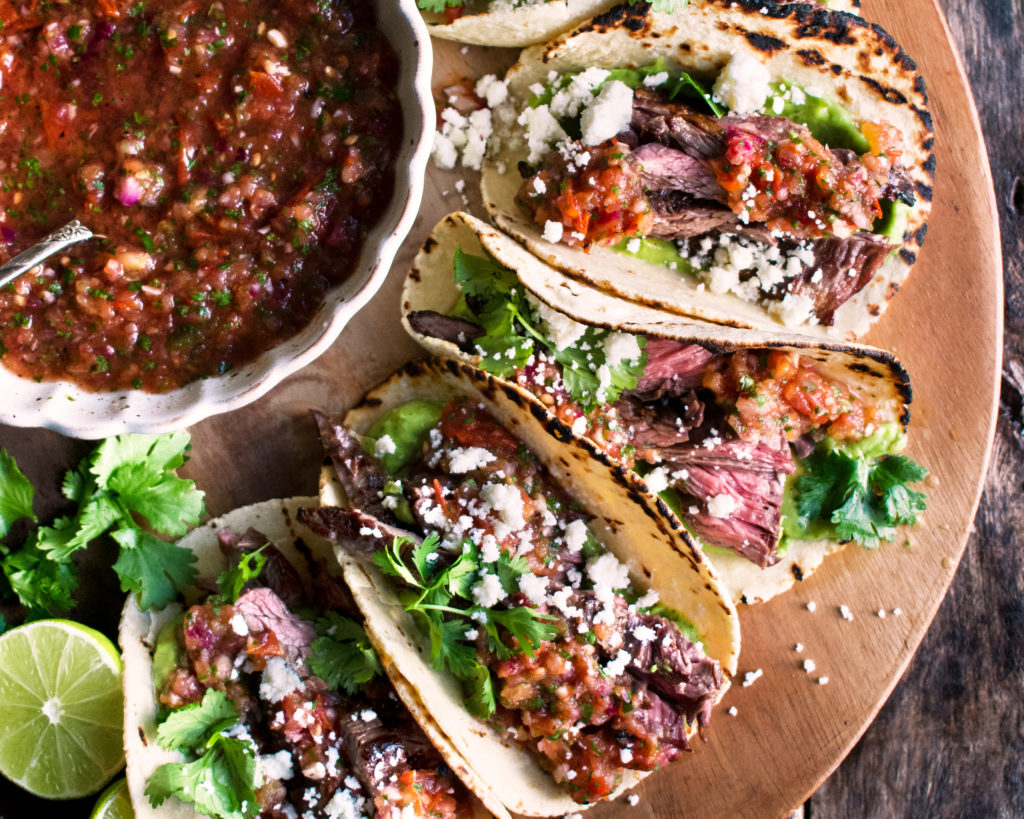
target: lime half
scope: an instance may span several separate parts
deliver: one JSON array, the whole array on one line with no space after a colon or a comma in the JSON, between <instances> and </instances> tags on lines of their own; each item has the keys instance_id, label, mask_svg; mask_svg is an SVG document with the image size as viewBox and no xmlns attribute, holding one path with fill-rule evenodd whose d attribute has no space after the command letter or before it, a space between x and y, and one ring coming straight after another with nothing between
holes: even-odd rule
<instances>
[{"instance_id":1,"label":"lime half","mask_svg":"<svg viewBox=\"0 0 1024 819\"><path fill-rule=\"evenodd\" d=\"M0 761L0 773L29 792L45 798L69 799L95 793L124 766L122 729L123 713L120 657L114 644L100 632L67 620L42 620L18 627L0 636Z\"/></svg>"},{"instance_id":2,"label":"lime half","mask_svg":"<svg viewBox=\"0 0 1024 819\"><path fill-rule=\"evenodd\" d=\"M120 779L109 786L97 800L89 819L134 819L134 813L130 798L126 779Z\"/></svg>"}]
</instances>

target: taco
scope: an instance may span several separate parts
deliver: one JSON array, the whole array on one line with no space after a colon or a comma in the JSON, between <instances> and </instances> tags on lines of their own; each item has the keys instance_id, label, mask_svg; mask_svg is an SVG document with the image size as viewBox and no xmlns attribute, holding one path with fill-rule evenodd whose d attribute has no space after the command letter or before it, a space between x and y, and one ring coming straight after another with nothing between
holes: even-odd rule
<instances>
[{"instance_id":1,"label":"taco","mask_svg":"<svg viewBox=\"0 0 1024 819\"><path fill-rule=\"evenodd\" d=\"M863 335L907 277L926 232L934 164L932 131L924 84L912 61L883 30L850 15L750 0L712 0L664 16L644 4L620 6L548 44L526 49L506 76L508 94L493 116L496 126L482 174L483 201L496 224L557 269L613 295L691 317L739 327L795 327L814 335L848 339Z\"/></svg>"},{"instance_id":2,"label":"taco","mask_svg":"<svg viewBox=\"0 0 1024 819\"><path fill-rule=\"evenodd\" d=\"M862 345L826 343L804 337L708 325L619 300L559 274L503 234L466 214L452 214L436 226L416 259L403 288L403 325L430 353L457 357L516 385L533 410L561 422L560 433L583 436L611 458L642 473L647 484L704 544L707 554L736 601L757 602L772 597L811 573L826 556L852 538L868 546L893 537L896 524L914 522L924 497L905 485L923 478L923 470L898 454L905 445L911 390L906 371L892 354ZM888 495L875 492L883 482Z\"/></svg>"},{"instance_id":3,"label":"taco","mask_svg":"<svg viewBox=\"0 0 1024 819\"><path fill-rule=\"evenodd\" d=\"M119 637L124 660L125 736L128 787L136 817L282 817L302 815L394 818L486 816L486 811L449 768L395 695L363 630L361 620L328 545L295 521L298 509L316 498L275 500L241 508L190 533L179 544L195 553L200 579L181 601L161 611L142 611L130 596L123 611Z\"/></svg>"},{"instance_id":4,"label":"taco","mask_svg":"<svg viewBox=\"0 0 1024 819\"><path fill-rule=\"evenodd\" d=\"M417 0L433 36L476 45L511 47L522 47L545 42L583 22L614 7L614 0L485 0ZM808 0L812 5L854 13L860 5L859 0ZM675 5L685 5L687 0L670 0L654 3L660 10L672 12ZM697 4L703 0L688 0Z\"/></svg>"},{"instance_id":5,"label":"taco","mask_svg":"<svg viewBox=\"0 0 1024 819\"><path fill-rule=\"evenodd\" d=\"M712 709L735 672L739 641L737 613L701 553L680 539L632 474L607 464L587 441L551 437L543 414L533 412L518 390L457 362L442 359L410 363L371 393L339 423L317 417L332 465L317 509L303 510L299 518L338 544L347 582L365 618L367 633L396 676L396 688L414 714L431 715L424 727L454 769L471 768L485 804L501 803L513 814L559 816L601 799L613 798L648 773L680 756L696 733L705 734Z\"/></svg>"}]
</instances>

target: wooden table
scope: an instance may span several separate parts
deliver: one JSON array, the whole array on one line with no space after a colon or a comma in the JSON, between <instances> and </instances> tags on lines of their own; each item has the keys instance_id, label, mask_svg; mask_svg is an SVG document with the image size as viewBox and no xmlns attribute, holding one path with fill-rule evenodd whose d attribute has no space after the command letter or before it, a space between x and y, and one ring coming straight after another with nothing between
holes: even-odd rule
<instances>
[{"instance_id":1,"label":"wooden table","mask_svg":"<svg viewBox=\"0 0 1024 819\"><path fill-rule=\"evenodd\" d=\"M808 802L807 813L815 819L902 816L913 817L1024 816L1024 542L1024 504L1015 503L1024 477L1024 161L1020 149L1024 126L1021 83L1024 78L1024 0L941 0L974 90L989 149L1002 223L1007 295L1003 403L989 477L972 538L946 600L904 678L858 745ZM53 483L55 469L70 466L91 447L88 443L72 444L52 433L0 427L0 443L23 462L48 463L47 474L28 472L36 485ZM113 572L91 568L89 597L74 615L115 631L117 610L103 603L121 596ZM215 445L236 460L225 472L246 470L252 443L231 435L230 424L197 427L197 447ZM33 800L0 780L0 819L55 813L56 804ZM261 417L266 434L297 442L314 435L302 405L284 415ZM263 477L265 497L296 492L295 482L283 474ZM211 509L230 508L228 490L206 481ZM92 798L60 806L62 816L87 816ZM90 551L89 567L108 565L114 556ZM356 396L323 395L323 405L341 406ZM59 502L54 490L38 504L44 515ZM316 462L295 465L311 477L306 492L312 492ZM373 356L370 347L352 353ZM214 428L220 440L210 440Z\"/></svg>"}]
</instances>

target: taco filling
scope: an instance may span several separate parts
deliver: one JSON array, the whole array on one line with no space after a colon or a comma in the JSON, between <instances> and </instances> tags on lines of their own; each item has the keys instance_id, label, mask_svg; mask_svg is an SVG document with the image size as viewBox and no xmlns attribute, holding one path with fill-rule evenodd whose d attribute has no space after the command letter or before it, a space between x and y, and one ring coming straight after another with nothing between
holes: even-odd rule
<instances>
[{"instance_id":1,"label":"taco filling","mask_svg":"<svg viewBox=\"0 0 1024 819\"><path fill-rule=\"evenodd\" d=\"M545 240L576 246L608 245L698 276L713 293L734 292L747 300L765 303L788 325L808 320L830 326L835 311L870 281L892 251L901 248L904 212L915 203L914 187L902 164L903 138L898 130L885 122L855 122L839 104L820 97L820 92L771 79L767 69L752 56L739 51L710 85L685 73L671 72L662 60L641 69L591 69L530 87L534 95L518 118L530 154L519 166L523 180L516 202L542 229Z\"/></svg>"},{"instance_id":2,"label":"taco filling","mask_svg":"<svg viewBox=\"0 0 1024 819\"><path fill-rule=\"evenodd\" d=\"M728 549L764 568L777 562L787 537L804 540L856 540L869 547L894 536L896 524L915 522L925 497L905 485L922 479L927 472L897 453L905 446L902 403L876 400L868 386L848 383L823 371L818 362L791 349L756 348L725 351L712 345L618 332L577 323L526 292L513 272L490 259L458 252L454 256L454 275L463 294L450 315L418 310L405 316L413 329L422 335L444 339L480 356L479 366L528 390L575 434L588 437L611 457L644 475L647 483L708 546Z\"/></svg>"},{"instance_id":3,"label":"taco filling","mask_svg":"<svg viewBox=\"0 0 1024 819\"><path fill-rule=\"evenodd\" d=\"M162 764L150 778L146 793L155 807L172 795L193 803L196 810L209 816L450 817L469 815L469 795L394 693L360 624L361 618L345 586L321 565L311 566L312 588L308 593L295 567L263 535L252 529L240 536L226 529L219 533L220 547L233 566L219 577L220 592L169 622L160 633L154 653L153 675L162 717L157 733L161 745L194 755L192 762Z\"/></svg>"},{"instance_id":4,"label":"taco filling","mask_svg":"<svg viewBox=\"0 0 1024 819\"><path fill-rule=\"evenodd\" d=\"M625 566L588 529L589 518L557 486L536 456L479 407L458 399L448 403L417 401L394 408L378 418L364 439L320 416L321 434L352 506L303 510L302 521L362 559L371 559L399 588L402 602L431 644L435 670L449 670L464 686L466 707L504 736L515 738L576 801L585 804L613 793L627 771L650 771L671 761L689 747L688 738L695 728L703 734L724 679L718 662L705 654L692 624L659 602L657 592L634 589Z\"/></svg>"}]
</instances>

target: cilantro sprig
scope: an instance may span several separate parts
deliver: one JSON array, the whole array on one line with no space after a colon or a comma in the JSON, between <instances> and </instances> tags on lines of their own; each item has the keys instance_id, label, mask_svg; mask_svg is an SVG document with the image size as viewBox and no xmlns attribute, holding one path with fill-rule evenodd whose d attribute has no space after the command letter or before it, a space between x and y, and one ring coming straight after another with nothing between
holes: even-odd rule
<instances>
[{"instance_id":1,"label":"cilantro sprig","mask_svg":"<svg viewBox=\"0 0 1024 819\"><path fill-rule=\"evenodd\" d=\"M609 365L603 346L611 331L588 326L572 347L559 348L540 330L540 323L514 272L492 259L468 254L458 248L453 263L454 275L474 319L486 333L475 341L481 357L480 367L495 375L508 378L525 365L532 355L541 351L554 358L562 367L562 378L565 389L574 400L586 409L616 400L623 391L634 388L646 365L645 339L637 338L642 352L638 360L625 360ZM599 371L607 366L607 377L603 380Z\"/></svg>"},{"instance_id":2,"label":"cilantro sprig","mask_svg":"<svg viewBox=\"0 0 1024 819\"><path fill-rule=\"evenodd\" d=\"M158 767L150 778L145 793L155 808L172 796L195 805L197 812L223 819L251 819L260 813L260 805L255 790L263 784L263 777L257 761L257 748L251 739L225 733L240 723L237 709L223 692L208 688L201 702L173 711L157 729L157 740L162 747L197 757L186 763L167 763Z\"/></svg>"},{"instance_id":3,"label":"cilantro sprig","mask_svg":"<svg viewBox=\"0 0 1024 819\"><path fill-rule=\"evenodd\" d=\"M830 524L840 539L853 540L868 548L877 547L881 541L890 541L895 537L897 525L917 523L917 514L925 510L925 494L909 488L908 484L922 481L928 474L927 470L905 456L892 454L876 458L857 457L837 449L819 448L802 462L803 472L796 481L798 517L799 526L806 529L821 521Z\"/></svg>"},{"instance_id":4,"label":"cilantro sprig","mask_svg":"<svg viewBox=\"0 0 1024 819\"><path fill-rule=\"evenodd\" d=\"M506 643L502 631L512 636L519 650L532 657L540 645L558 635L557 618L529 606L520 606L508 609L486 608L475 603L472 592L483 572L494 573L506 594L518 593L518 578L530 571L526 560L503 552L495 563L483 563L477 547L468 540L463 541L463 551L447 566L439 554L440 540L435 532L418 544L405 537L396 537L391 544L374 554L373 561L384 574L398 579L405 587L401 596L405 611L411 612L424 627L430 639L433 667L439 671L446 669L461 681L466 691L469 711L480 718L488 718L495 711L495 694L490 671L478 661L475 641L480 628L484 631L488 648L500 660L508 659L518 649Z\"/></svg>"},{"instance_id":5,"label":"cilantro sprig","mask_svg":"<svg viewBox=\"0 0 1024 819\"><path fill-rule=\"evenodd\" d=\"M74 514L57 518L51 525L36 526L19 548L0 542L1 566L8 588L5 593L15 595L34 617L71 609L78 576L72 555L107 533L121 547L114 567L124 591L135 592L142 608L161 608L177 595L179 590L195 581L194 553L163 540L158 535L177 537L199 522L204 510L204 496L191 481L178 477L175 471L185 463L190 438L186 432L163 435L125 435L105 440L73 470L66 472L61 493L78 506ZM7 452L0 450L0 538L8 534L11 523L21 518L37 521L32 508L34 489Z\"/></svg>"},{"instance_id":6,"label":"cilantro sprig","mask_svg":"<svg viewBox=\"0 0 1024 819\"><path fill-rule=\"evenodd\" d=\"M221 597L226 603L233 604L239 597L246 583L258 577L262 571L268 559L264 551L269 544L265 544L259 548L242 555L237 564L220 573L217 579L218 589Z\"/></svg>"},{"instance_id":7,"label":"cilantro sprig","mask_svg":"<svg viewBox=\"0 0 1024 819\"><path fill-rule=\"evenodd\" d=\"M316 621L316 626L319 637L311 643L311 652L308 662L312 671L333 689L342 689L351 694L356 694L367 683L383 672L378 656L370 643L362 625L331 610Z\"/></svg>"}]
</instances>

